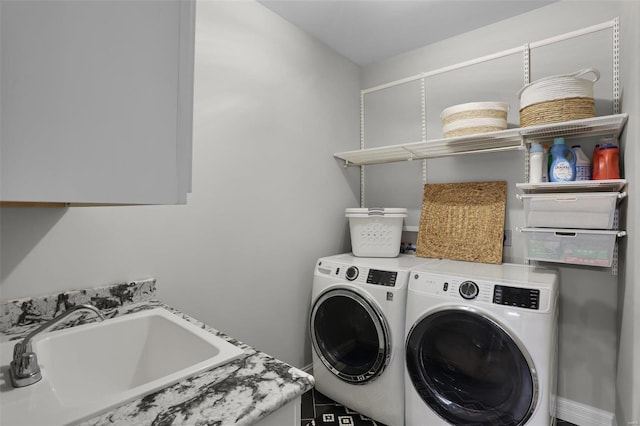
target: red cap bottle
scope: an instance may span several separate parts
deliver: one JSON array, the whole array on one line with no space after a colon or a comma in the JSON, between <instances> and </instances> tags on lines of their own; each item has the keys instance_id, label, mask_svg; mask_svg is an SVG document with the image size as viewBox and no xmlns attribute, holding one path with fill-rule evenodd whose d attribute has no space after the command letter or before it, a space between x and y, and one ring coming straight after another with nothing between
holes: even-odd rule
<instances>
[{"instance_id":1,"label":"red cap bottle","mask_svg":"<svg viewBox=\"0 0 640 426\"><path fill-rule=\"evenodd\" d=\"M604 163L604 176L602 176L602 169L600 179L620 179L619 166L619 147L616 145L611 145L607 144L600 147L600 154L601 158L599 162Z\"/></svg>"},{"instance_id":2,"label":"red cap bottle","mask_svg":"<svg viewBox=\"0 0 640 426\"><path fill-rule=\"evenodd\" d=\"M592 159L592 178L593 180L597 180L601 179L600 174L600 145L596 144L593 152Z\"/></svg>"}]
</instances>

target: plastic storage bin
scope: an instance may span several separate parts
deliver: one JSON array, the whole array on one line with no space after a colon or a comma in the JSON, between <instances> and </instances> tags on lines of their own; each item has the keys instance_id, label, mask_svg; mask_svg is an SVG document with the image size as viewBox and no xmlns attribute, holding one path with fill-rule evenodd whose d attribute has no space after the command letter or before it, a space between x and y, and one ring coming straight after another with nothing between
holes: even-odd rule
<instances>
[{"instance_id":1,"label":"plastic storage bin","mask_svg":"<svg viewBox=\"0 0 640 426\"><path fill-rule=\"evenodd\" d=\"M352 249L354 255L360 257L395 257L399 255L403 223L404 219L407 215L407 209L403 208L349 208L345 210L345 215L349 220Z\"/></svg>"},{"instance_id":2,"label":"plastic storage bin","mask_svg":"<svg viewBox=\"0 0 640 426\"><path fill-rule=\"evenodd\" d=\"M534 260L584 265L610 267L612 263L616 237L625 235L624 231L584 230L550 229L543 229L537 228L533 229L521 228L525 238L525 259Z\"/></svg>"},{"instance_id":3,"label":"plastic storage bin","mask_svg":"<svg viewBox=\"0 0 640 426\"><path fill-rule=\"evenodd\" d=\"M532 194L518 195L524 202L525 227L566 228L589 229L612 229L614 225L614 216L618 199L624 197L626 193L610 192L601 193L566 193L544 194Z\"/></svg>"}]
</instances>

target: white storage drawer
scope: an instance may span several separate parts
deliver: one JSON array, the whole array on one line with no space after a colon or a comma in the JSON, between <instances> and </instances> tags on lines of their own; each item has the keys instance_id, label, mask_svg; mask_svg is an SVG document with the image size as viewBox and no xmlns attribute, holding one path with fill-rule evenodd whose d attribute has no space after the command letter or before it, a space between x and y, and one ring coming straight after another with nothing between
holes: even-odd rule
<instances>
[{"instance_id":1,"label":"white storage drawer","mask_svg":"<svg viewBox=\"0 0 640 426\"><path fill-rule=\"evenodd\" d=\"M531 260L609 267L612 265L613 254L616 241L616 237L626 235L625 231L584 230L580 229L521 228L525 238L525 258Z\"/></svg>"},{"instance_id":2,"label":"white storage drawer","mask_svg":"<svg viewBox=\"0 0 640 426\"><path fill-rule=\"evenodd\" d=\"M525 217L525 227L531 227L585 229L612 229L614 225L614 219L617 200L624 197L627 193L609 192L594 192L592 193L567 193L545 194L527 194L517 196L523 200Z\"/></svg>"}]
</instances>

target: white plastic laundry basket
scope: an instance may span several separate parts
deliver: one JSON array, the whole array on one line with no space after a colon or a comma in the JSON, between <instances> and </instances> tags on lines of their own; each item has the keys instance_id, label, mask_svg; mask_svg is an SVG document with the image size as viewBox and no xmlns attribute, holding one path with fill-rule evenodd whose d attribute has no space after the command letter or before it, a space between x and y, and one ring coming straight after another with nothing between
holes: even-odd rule
<instances>
[{"instance_id":1,"label":"white plastic laundry basket","mask_svg":"<svg viewBox=\"0 0 640 426\"><path fill-rule=\"evenodd\" d=\"M345 210L345 216L349 219L352 249L354 255L360 257L395 257L399 255L403 223L404 219L407 215L407 208L349 208Z\"/></svg>"}]
</instances>

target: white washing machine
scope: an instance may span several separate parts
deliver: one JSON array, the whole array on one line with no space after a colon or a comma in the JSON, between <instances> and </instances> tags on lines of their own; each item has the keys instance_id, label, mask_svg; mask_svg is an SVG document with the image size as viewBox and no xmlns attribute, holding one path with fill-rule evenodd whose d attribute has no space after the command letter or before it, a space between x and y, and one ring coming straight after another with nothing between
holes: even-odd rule
<instances>
[{"instance_id":1,"label":"white washing machine","mask_svg":"<svg viewBox=\"0 0 640 426\"><path fill-rule=\"evenodd\" d=\"M411 269L430 260L413 256L404 255L394 258L357 258L350 253L318 259L314 275L309 326L312 344L313 373L317 390L336 401L370 418L391 426L402 426L404 422L404 330L407 287Z\"/></svg>"},{"instance_id":2,"label":"white washing machine","mask_svg":"<svg viewBox=\"0 0 640 426\"><path fill-rule=\"evenodd\" d=\"M472 425L477 426L547 426L555 424L558 294L558 274L554 270L509 264L496 265L443 260L413 270L408 287L406 321L406 367L405 372L406 426Z\"/></svg>"}]
</instances>

